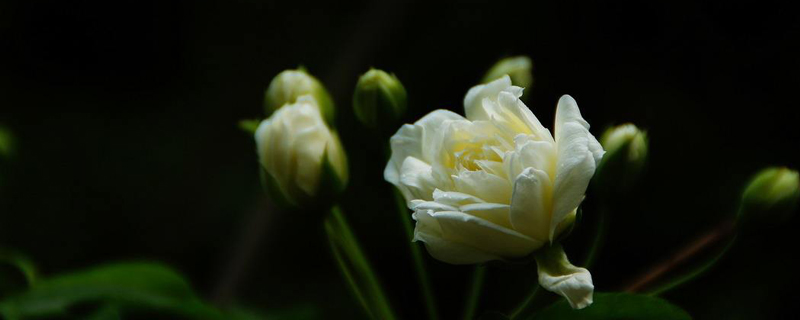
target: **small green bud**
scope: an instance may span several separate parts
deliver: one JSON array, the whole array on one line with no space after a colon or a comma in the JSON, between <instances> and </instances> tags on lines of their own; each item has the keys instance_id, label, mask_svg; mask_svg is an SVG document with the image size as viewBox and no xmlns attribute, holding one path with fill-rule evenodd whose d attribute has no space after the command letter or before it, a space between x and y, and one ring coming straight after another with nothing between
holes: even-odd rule
<instances>
[{"instance_id":1,"label":"small green bud","mask_svg":"<svg viewBox=\"0 0 800 320\"><path fill-rule=\"evenodd\" d=\"M595 177L596 182L604 186L604 189L616 190L620 192L626 192L634 187L646 165L648 154L648 140L646 132L642 131L633 124L624 124L607 129L601 137L600 141L606 152L598 167Z\"/></svg>"},{"instance_id":2,"label":"small green bud","mask_svg":"<svg viewBox=\"0 0 800 320\"><path fill-rule=\"evenodd\" d=\"M531 59L526 56L517 56L515 57L510 57L499 60L496 64L489 69L483 79L482 83L487 83L500 78L505 75L509 75L513 85L525 88L530 88L533 84L532 68L533 64Z\"/></svg>"},{"instance_id":3,"label":"small green bud","mask_svg":"<svg viewBox=\"0 0 800 320\"><path fill-rule=\"evenodd\" d=\"M267 117L277 110L285 105L295 103L299 97L306 95L311 95L316 101L324 118L329 125L333 125L335 117L335 110L333 100L330 95L318 79L307 73L305 69L301 68L296 70L285 70L274 77L265 93L265 100L264 104Z\"/></svg>"},{"instance_id":4,"label":"small green bud","mask_svg":"<svg viewBox=\"0 0 800 320\"><path fill-rule=\"evenodd\" d=\"M0 158L8 158L13 155L14 147L14 143L13 138L11 132L4 127L0 125Z\"/></svg>"},{"instance_id":5,"label":"small green bud","mask_svg":"<svg viewBox=\"0 0 800 320\"><path fill-rule=\"evenodd\" d=\"M405 88L394 74L390 74L378 69L371 69L360 77L356 86L353 98L353 106L355 114L359 121L367 127L374 129L383 126L394 128L397 121L401 119L405 112L407 107L407 94Z\"/></svg>"},{"instance_id":6,"label":"small green bud","mask_svg":"<svg viewBox=\"0 0 800 320\"><path fill-rule=\"evenodd\" d=\"M783 167L769 167L758 172L749 182L745 188L742 197L741 207L739 213L739 219L757 219L763 221L781 221L788 218L794 211L800 197L800 176L797 171Z\"/></svg>"}]
</instances>

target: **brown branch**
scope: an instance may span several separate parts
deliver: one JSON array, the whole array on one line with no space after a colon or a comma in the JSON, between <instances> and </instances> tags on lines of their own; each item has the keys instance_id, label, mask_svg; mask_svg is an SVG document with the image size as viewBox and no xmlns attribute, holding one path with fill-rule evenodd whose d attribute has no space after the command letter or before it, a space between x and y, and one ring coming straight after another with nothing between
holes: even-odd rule
<instances>
[{"instance_id":1,"label":"brown branch","mask_svg":"<svg viewBox=\"0 0 800 320\"><path fill-rule=\"evenodd\" d=\"M662 277L663 275L679 266L697 254L732 234L734 230L734 220L729 220L721 223L688 244L671 257L654 266L631 282L623 291L630 292L636 292L641 290Z\"/></svg>"}]
</instances>

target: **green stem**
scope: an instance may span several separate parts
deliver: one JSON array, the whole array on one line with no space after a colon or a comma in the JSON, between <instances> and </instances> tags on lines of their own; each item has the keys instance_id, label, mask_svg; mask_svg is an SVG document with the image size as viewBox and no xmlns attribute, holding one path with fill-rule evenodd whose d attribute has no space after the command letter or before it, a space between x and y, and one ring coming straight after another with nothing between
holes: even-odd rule
<instances>
[{"instance_id":1,"label":"green stem","mask_svg":"<svg viewBox=\"0 0 800 320\"><path fill-rule=\"evenodd\" d=\"M393 193L397 207L409 244L412 258L420 287L428 315L428 319L433 320L438 320L438 315L435 300L429 277L425 268L423 255L419 246L413 242L413 228L411 218L408 212L405 201L402 195L395 189Z\"/></svg>"},{"instance_id":2,"label":"green stem","mask_svg":"<svg viewBox=\"0 0 800 320\"><path fill-rule=\"evenodd\" d=\"M510 313L509 319L515 319L527 309L532 303L536 298L541 290L541 288L537 282L534 288L521 304Z\"/></svg>"},{"instance_id":3,"label":"green stem","mask_svg":"<svg viewBox=\"0 0 800 320\"><path fill-rule=\"evenodd\" d=\"M467 300L463 317L464 320L469 320L474 319L475 312L477 308L478 301L481 291L485 277L486 271L486 265L479 265L475 267L475 268L470 286L468 293Z\"/></svg>"},{"instance_id":4,"label":"green stem","mask_svg":"<svg viewBox=\"0 0 800 320\"><path fill-rule=\"evenodd\" d=\"M607 210L601 207L598 211L598 218L597 225L594 237L584 263L584 267L588 269L595 263L599 252L603 245L608 226L607 225L607 213L606 215Z\"/></svg>"},{"instance_id":5,"label":"green stem","mask_svg":"<svg viewBox=\"0 0 800 320\"><path fill-rule=\"evenodd\" d=\"M361 249L355 236L352 232L339 207L335 205L331 210L331 215L325 220L325 229L332 248L332 252L345 278L359 301L372 319L386 319L391 320L395 318L387 299L377 277Z\"/></svg>"}]
</instances>

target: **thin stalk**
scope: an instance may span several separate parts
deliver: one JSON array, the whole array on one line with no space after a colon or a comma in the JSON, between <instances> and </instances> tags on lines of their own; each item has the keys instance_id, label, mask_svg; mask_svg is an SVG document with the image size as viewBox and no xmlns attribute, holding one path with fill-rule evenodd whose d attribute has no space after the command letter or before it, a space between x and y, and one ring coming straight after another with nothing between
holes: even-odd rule
<instances>
[{"instance_id":1,"label":"thin stalk","mask_svg":"<svg viewBox=\"0 0 800 320\"><path fill-rule=\"evenodd\" d=\"M484 281L486 272L486 265L479 265L475 267L475 268L470 286L468 293L465 309L463 316L463 320L469 320L474 319L475 314L477 307L478 301Z\"/></svg>"},{"instance_id":2,"label":"thin stalk","mask_svg":"<svg viewBox=\"0 0 800 320\"><path fill-rule=\"evenodd\" d=\"M369 316L374 319L384 319L391 320L396 318L393 313L377 277L360 247L356 238L338 206L334 206L331 210L331 215L325 222L325 229L332 247L333 253L343 274L360 302L365 308Z\"/></svg>"},{"instance_id":3,"label":"thin stalk","mask_svg":"<svg viewBox=\"0 0 800 320\"><path fill-rule=\"evenodd\" d=\"M534 288L521 304L509 315L509 319L513 320L520 316L536 298L541 290L541 288L537 282Z\"/></svg>"},{"instance_id":4,"label":"thin stalk","mask_svg":"<svg viewBox=\"0 0 800 320\"><path fill-rule=\"evenodd\" d=\"M623 291L634 292L640 291L659 279L667 273L712 245L718 243L735 231L733 221L725 221L708 232L699 237L680 250L675 255L655 266L628 285ZM729 239L729 241L721 252L708 260L698 267L687 273L647 293L651 295L657 295L667 291L696 277L702 274L718 261L730 248L734 242L735 236Z\"/></svg>"},{"instance_id":5,"label":"thin stalk","mask_svg":"<svg viewBox=\"0 0 800 320\"><path fill-rule=\"evenodd\" d=\"M735 242L736 236L733 236L720 253L707 261L696 269L681 276L646 293L647 295L656 296L660 295L693 279L701 275L707 271L724 255L728 252Z\"/></svg>"},{"instance_id":6,"label":"thin stalk","mask_svg":"<svg viewBox=\"0 0 800 320\"><path fill-rule=\"evenodd\" d=\"M599 252L603 245L608 226L607 225L607 210L601 207L598 213L598 218L597 225L594 237L591 244L584 263L584 267L588 269L595 263Z\"/></svg>"},{"instance_id":7,"label":"thin stalk","mask_svg":"<svg viewBox=\"0 0 800 320\"><path fill-rule=\"evenodd\" d=\"M410 216L403 196L395 189L393 193L397 205L397 209L407 236L413 262L422 294L428 317L431 320L438 320L438 315L435 300L430 279L425 268L423 255L419 246L413 242L413 228Z\"/></svg>"}]
</instances>

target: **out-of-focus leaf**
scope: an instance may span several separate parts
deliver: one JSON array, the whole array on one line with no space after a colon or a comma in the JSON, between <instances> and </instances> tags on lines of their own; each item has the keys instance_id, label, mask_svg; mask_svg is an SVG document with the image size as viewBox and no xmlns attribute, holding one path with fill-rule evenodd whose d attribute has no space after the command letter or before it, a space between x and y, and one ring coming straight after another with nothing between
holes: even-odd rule
<instances>
[{"instance_id":1,"label":"out-of-focus leaf","mask_svg":"<svg viewBox=\"0 0 800 320\"><path fill-rule=\"evenodd\" d=\"M13 251L0 249L0 300L5 297L22 291L33 284L37 277L37 271L32 261L23 255Z\"/></svg>"},{"instance_id":2,"label":"out-of-focus leaf","mask_svg":"<svg viewBox=\"0 0 800 320\"><path fill-rule=\"evenodd\" d=\"M477 319L480 320L509 320L510 318L506 315L497 311L487 311Z\"/></svg>"},{"instance_id":3,"label":"out-of-focus leaf","mask_svg":"<svg viewBox=\"0 0 800 320\"><path fill-rule=\"evenodd\" d=\"M550 305L533 319L540 320L600 319L617 320L690 320L691 318L684 310L662 299L650 296L624 293L594 293L594 303L590 306L580 310L572 309L564 299Z\"/></svg>"},{"instance_id":4,"label":"out-of-focus leaf","mask_svg":"<svg viewBox=\"0 0 800 320\"><path fill-rule=\"evenodd\" d=\"M217 310L203 303L193 292L187 281L180 275L166 266L155 263L115 263L37 281L29 290L0 302L0 314L6 319L67 315L74 314L76 307L100 305L95 314L103 315L102 309L109 305L116 305L122 314L126 310L153 310L190 319L223 319L222 314ZM109 309L105 314L112 314Z\"/></svg>"}]
</instances>

